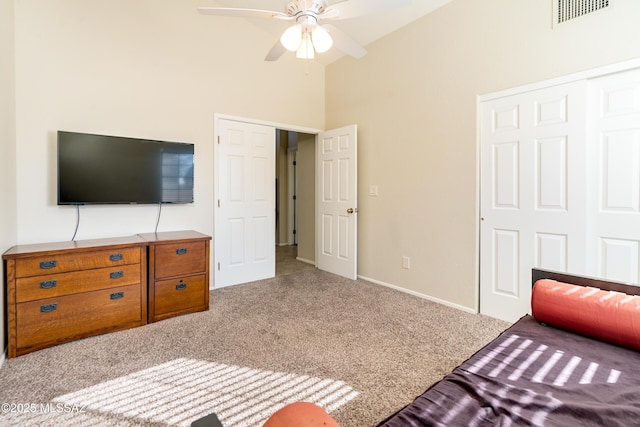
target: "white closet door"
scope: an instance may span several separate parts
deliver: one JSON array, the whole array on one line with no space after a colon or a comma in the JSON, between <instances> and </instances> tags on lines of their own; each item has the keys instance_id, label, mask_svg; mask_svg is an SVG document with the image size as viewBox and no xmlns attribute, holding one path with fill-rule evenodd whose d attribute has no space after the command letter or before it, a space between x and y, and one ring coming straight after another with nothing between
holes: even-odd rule
<instances>
[{"instance_id":1,"label":"white closet door","mask_svg":"<svg viewBox=\"0 0 640 427\"><path fill-rule=\"evenodd\" d=\"M614 74L589 81L590 110L588 124L593 148L590 153L591 177L590 185L595 190L590 192L590 251L589 274L603 278L640 284L640 70L636 70Z\"/></svg>"},{"instance_id":2,"label":"white closet door","mask_svg":"<svg viewBox=\"0 0 640 427\"><path fill-rule=\"evenodd\" d=\"M561 271L584 272L586 256L586 219L584 214L586 207L586 142L584 125L586 113L586 90L584 82L577 82L510 96L481 103L481 183L480 268L480 313L509 321L515 321L530 311L531 269L537 267Z\"/></svg>"}]
</instances>

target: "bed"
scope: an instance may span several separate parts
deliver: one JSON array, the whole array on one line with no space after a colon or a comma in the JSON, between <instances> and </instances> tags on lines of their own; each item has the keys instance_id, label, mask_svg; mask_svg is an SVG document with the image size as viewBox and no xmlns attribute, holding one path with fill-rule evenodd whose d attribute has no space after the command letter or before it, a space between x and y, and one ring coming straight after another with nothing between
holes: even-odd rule
<instances>
[{"instance_id":1,"label":"bed","mask_svg":"<svg viewBox=\"0 0 640 427\"><path fill-rule=\"evenodd\" d=\"M532 315L526 315L408 405L378 424L377 427L437 426L505 426L516 425L545 426L621 426L640 425L640 295L640 287L560 273L534 269L532 273Z\"/></svg>"}]
</instances>

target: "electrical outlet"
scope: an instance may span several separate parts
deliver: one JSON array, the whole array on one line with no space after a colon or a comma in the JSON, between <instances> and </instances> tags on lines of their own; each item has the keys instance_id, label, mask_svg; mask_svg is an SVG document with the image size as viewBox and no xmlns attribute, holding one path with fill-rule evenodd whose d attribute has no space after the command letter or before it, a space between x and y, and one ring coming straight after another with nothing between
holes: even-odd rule
<instances>
[{"instance_id":1,"label":"electrical outlet","mask_svg":"<svg viewBox=\"0 0 640 427\"><path fill-rule=\"evenodd\" d=\"M410 269L410 258L406 256L403 256L402 259L402 265L404 269Z\"/></svg>"}]
</instances>

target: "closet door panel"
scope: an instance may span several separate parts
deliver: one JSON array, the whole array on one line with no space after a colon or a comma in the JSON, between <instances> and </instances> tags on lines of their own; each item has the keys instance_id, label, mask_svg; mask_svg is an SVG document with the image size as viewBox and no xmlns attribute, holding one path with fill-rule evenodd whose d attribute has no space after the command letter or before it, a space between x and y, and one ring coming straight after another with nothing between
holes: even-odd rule
<instances>
[{"instance_id":1,"label":"closet door panel","mask_svg":"<svg viewBox=\"0 0 640 427\"><path fill-rule=\"evenodd\" d=\"M591 148L590 159L591 180L589 184L592 189L589 207L590 225L588 231L590 251L590 274L602 278L633 283L640 282L640 92L640 70L638 69L589 80L589 92L590 106L588 122Z\"/></svg>"},{"instance_id":2,"label":"closet door panel","mask_svg":"<svg viewBox=\"0 0 640 427\"><path fill-rule=\"evenodd\" d=\"M586 113L586 88L584 81L518 94L481 103L481 163L480 284L480 308L482 313L509 321L515 321L530 311L531 271L533 267L578 272L585 270L586 190L585 186L587 149L584 125Z\"/></svg>"}]
</instances>

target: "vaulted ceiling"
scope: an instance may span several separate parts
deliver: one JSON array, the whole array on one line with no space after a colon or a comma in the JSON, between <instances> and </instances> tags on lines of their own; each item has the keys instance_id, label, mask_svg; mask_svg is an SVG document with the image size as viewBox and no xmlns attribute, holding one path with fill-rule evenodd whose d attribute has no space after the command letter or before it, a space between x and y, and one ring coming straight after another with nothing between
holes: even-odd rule
<instances>
[{"instance_id":1,"label":"vaulted ceiling","mask_svg":"<svg viewBox=\"0 0 640 427\"><path fill-rule=\"evenodd\" d=\"M388 3L390 9L381 13L377 13L350 19L336 21L331 23L349 35L356 41L365 46L386 35L431 12L453 0L412 0L410 4L398 7L394 7L395 0L378 0L377 3ZM210 6L270 10L284 12L288 0L203 0L199 6ZM215 19L245 19L262 28L273 36L274 43L291 23L273 20L208 16L214 26ZM317 60L327 65L345 55L335 49L332 49L326 53L318 55ZM338 2L335 0L328 0L329 5Z\"/></svg>"}]
</instances>

